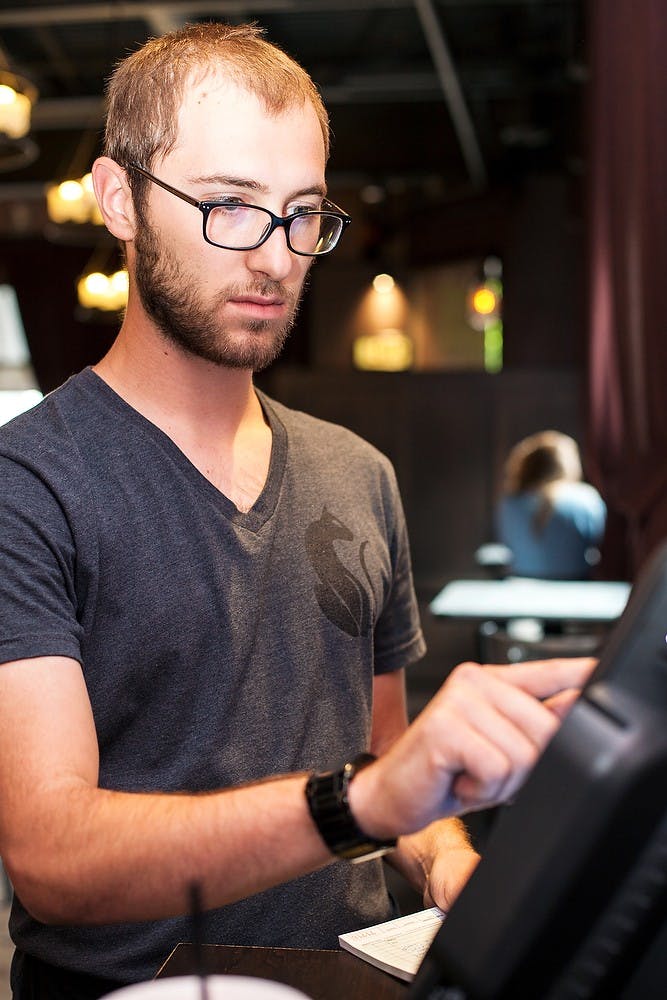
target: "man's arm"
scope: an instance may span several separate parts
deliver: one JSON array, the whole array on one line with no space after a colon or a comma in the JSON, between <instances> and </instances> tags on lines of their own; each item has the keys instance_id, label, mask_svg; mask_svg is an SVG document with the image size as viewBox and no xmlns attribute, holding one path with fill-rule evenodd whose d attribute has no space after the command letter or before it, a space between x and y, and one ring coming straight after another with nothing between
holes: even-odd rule
<instances>
[{"instance_id":1,"label":"man's arm","mask_svg":"<svg viewBox=\"0 0 667 1000\"><path fill-rule=\"evenodd\" d=\"M134 794L98 788L98 746L90 704L79 663L70 659L50 657L19 661L0 667L0 852L16 891L29 912L44 922L84 923L161 918L187 911L189 886L196 881L202 888L204 907L219 906L302 874L333 861L310 819L304 794L304 774L210 794Z\"/></svg>"},{"instance_id":2,"label":"man's arm","mask_svg":"<svg viewBox=\"0 0 667 1000\"><path fill-rule=\"evenodd\" d=\"M305 775L297 775L209 794L151 794L119 792L98 788L98 749L93 718L81 669L77 661L49 656L0 665L0 852L20 899L36 918L46 922L88 923L159 918L187 911L189 886L196 881L202 886L204 907L217 907L313 870L333 861L313 824L304 798ZM418 831L435 820L468 808L480 808L514 792L559 723L551 708L536 700L582 684L593 662L571 660L488 670L469 664L456 669L417 721L372 765L360 771L350 786L350 804L360 826L371 836L386 839Z\"/></svg>"}]
</instances>

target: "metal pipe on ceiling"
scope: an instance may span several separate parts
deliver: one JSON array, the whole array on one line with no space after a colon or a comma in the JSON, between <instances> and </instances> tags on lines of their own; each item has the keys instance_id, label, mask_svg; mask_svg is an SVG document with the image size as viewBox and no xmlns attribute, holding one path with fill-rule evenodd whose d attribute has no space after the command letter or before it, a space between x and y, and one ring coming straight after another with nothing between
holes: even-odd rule
<instances>
[{"instance_id":1,"label":"metal pipe on ceiling","mask_svg":"<svg viewBox=\"0 0 667 1000\"><path fill-rule=\"evenodd\" d=\"M474 125L468 110L458 76L449 49L442 26L437 16L432 0L414 0L414 4L437 72L470 177L475 187L482 188L487 185L487 173L481 149L478 142Z\"/></svg>"}]
</instances>

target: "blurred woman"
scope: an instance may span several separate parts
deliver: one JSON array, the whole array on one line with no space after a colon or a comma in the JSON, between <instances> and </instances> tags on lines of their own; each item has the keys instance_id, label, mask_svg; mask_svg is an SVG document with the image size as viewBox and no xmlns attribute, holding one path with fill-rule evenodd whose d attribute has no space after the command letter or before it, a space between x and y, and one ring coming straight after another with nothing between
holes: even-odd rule
<instances>
[{"instance_id":1,"label":"blurred woman","mask_svg":"<svg viewBox=\"0 0 667 1000\"><path fill-rule=\"evenodd\" d=\"M586 579L599 557L598 546L603 536L606 519L606 505L594 487L582 481L582 467L577 443L570 437L557 431L548 430L528 436L513 447L506 462L502 497L496 510L496 527L498 540L512 551L511 571L513 575L552 579Z\"/></svg>"}]
</instances>

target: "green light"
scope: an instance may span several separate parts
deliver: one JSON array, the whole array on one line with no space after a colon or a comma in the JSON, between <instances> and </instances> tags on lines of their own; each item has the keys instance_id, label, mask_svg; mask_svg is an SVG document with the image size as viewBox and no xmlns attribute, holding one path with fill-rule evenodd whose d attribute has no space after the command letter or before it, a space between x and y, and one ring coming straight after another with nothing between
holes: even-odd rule
<instances>
[{"instance_id":1,"label":"green light","mask_svg":"<svg viewBox=\"0 0 667 1000\"><path fill-rule=\"evenodd\" d=\"M484 324L484 367L486 372L493 374L500 372L503 366L503 327L502 320L496 318Z\"/></svg>"}]
</instances>

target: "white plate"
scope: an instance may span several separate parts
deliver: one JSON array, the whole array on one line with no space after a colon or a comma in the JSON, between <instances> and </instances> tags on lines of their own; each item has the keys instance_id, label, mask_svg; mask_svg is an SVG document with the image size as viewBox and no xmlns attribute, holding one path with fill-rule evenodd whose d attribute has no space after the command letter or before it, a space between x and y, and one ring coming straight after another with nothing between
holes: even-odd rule
<instances>
[{"instance_id":1,"label":"white plate","mask_svg":"<svg viewBox=\"0 0 667 1000\"><path fill-rule=\"evenodd\" d=\"M287 985L254 977L229 975L230 976L213 975L206 977L207 1000L309 1000L307 995ZM107 1000L202 1000L201 979L195 975L194 976L172 977L132 985L113 992L107 995Z\"/></svg>"}]
</instances>

